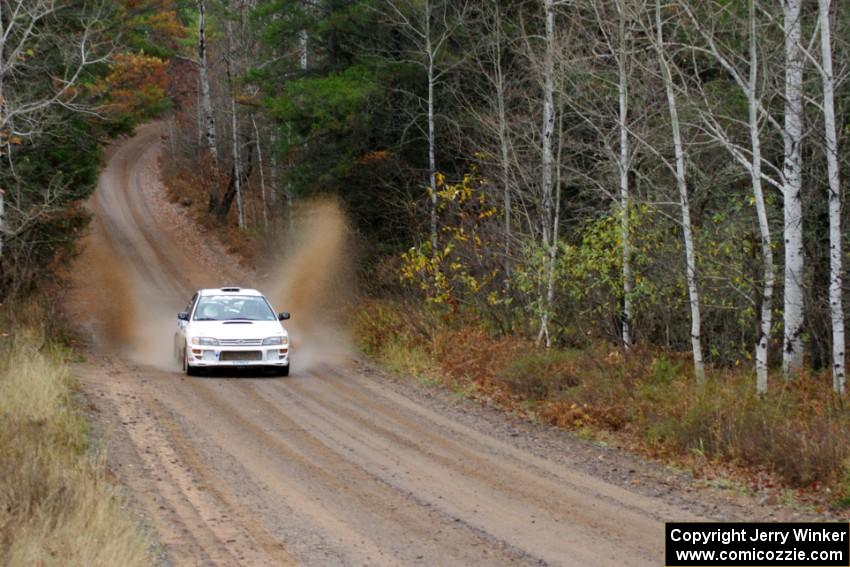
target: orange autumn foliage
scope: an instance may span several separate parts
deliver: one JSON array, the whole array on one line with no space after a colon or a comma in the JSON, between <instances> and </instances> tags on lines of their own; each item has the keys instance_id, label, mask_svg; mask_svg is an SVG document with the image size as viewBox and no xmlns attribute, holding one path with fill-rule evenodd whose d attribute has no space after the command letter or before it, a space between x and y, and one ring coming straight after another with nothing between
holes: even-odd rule
<instances>
[{"instance_id":1,"label":"orange autumn foliage","mask_svg":"<svg viewBox=\"0 0 850 567\"><path fill-rule=\"evenodd\" d=\"M168 84L167 62L157 57L147 55L143 53L123 53L116 56L109 74L100 86L109 101L106 108L108 112L132 116L137 119L145 118L154 109L160 109L165 102Z\"/></svg>"}]
</instances>

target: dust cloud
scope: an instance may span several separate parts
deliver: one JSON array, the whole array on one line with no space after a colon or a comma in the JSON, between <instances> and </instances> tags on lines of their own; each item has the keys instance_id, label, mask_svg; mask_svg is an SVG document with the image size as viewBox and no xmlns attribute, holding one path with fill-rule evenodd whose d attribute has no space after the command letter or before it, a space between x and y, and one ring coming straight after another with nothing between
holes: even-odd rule
<instances>
[{"instance_id":1,"label":"dust cloud","mask_svg":"<svg viewBox=\"0 0 850 567\"><path fill-rule=\"evenodd\" d=\"M292 372L302 372L321 364L338 364L350 359L351 343L343 318L354 292L351 235L345 213L338 201L327 197L303 202L296 209L288 235L269 246L278 253L266 253L266 273L257 277L244 272L242 281L220 281L225 277L221 272L198 261L187 261L179 242L161 241L156 246L164 253L180 259L184 269L178 273L156 259L155 254L131 263L115 248L112 238L126 236L108 234L96 214L92 232L84 241L83 251L76 261L72 275L69 314L96 348L112 350L140 364L170 371L177 369L173 339L176 328L176 316L197 288L230 285L256 287L266 295L277 310L291 312L292 318L284 323L292 340Z\"/></svg>"},{"instance_id":2,"label":"dust cloud","mask_svg":"<svg viewBox=\"0 0 850 567\"><path fill-rule=\"evenodd\" d=\"M293 371L304 371L315 365L325 363L338 364L348 359L351 352L350 337L342 321L345 311L354 295L354 273L352 259L351 231L344 211L338 200L327 196L302 203L296 210L284 253L273 265L268 276L262 279L261 286L276 309L290 312L293 316L286 324L292 340Z\"/></svg>"},{"instance_id":3,"label":"dust cloud","mask_svg":"<svg viewBox=\"0 0 850 567\"><path fill-rule=\"evenodd\" d=\"M71 283L69 296L66 305L68 314L72 322L84 331L84 335L96 348L117 349L133 343L138 339L133 323L137 314L135 295L129 276L123 266L115 260L117 256L105 234L104 226L96 217L92 225L92 232L82 240L80 255L75 259L70 278Z\"/></svg>"}]
</instances>

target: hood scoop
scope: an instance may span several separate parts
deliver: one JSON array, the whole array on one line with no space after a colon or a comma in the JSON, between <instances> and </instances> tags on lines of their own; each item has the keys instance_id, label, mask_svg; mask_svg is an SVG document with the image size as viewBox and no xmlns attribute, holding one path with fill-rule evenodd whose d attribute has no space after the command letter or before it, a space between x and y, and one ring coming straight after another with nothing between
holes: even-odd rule
<instances>
[{"instance_id":1,"label":"hood scoop","mask_svg":"<svg viewBox=\"0 0 850 567\"><path fill-rule=\"evenodd\" d=\"M249 325L254 324L250 321L226 321L222 323L225 325Z\"/></svg>"}]
</instances>

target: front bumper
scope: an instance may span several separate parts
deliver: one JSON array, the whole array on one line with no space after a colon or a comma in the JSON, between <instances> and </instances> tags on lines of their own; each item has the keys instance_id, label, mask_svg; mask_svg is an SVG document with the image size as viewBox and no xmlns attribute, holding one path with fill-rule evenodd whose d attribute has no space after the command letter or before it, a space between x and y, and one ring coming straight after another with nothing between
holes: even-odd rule
<instances>
[{"instance_id":1,"label":"front bumper","mask_svg":"<svg viewBox=\"0 0 850 567\"><path fill-rule=\"evenodd\" d=\"M289 365L289 349L278 345L272 346L247 346L243 347L229 346L208 346L188 345L186 349L186 360L188 365L194 367L247 367L266 366L283 367Z\"/></svg>"}]
</instances>

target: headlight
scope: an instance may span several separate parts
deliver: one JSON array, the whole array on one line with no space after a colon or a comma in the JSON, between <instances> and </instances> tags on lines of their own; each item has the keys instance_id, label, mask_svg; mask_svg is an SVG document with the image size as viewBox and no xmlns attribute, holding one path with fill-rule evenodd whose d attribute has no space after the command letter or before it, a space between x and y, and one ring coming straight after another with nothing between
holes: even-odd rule
<instances>
[{"instance_id":1,"label":"headlight","mask_svg":"<svg viewBox=\"0 0 850 567\"><path fill-rule=\"evenodd\" d=\"M219 342L217 339L209 337L193 337L191 341L194 345L214 346L218 346Z\"/></svg>"},{"instance_id":2,"label":"headlight","mask_svg":"<svg viewBox=\"0 0 850 567\"><path fill-rule=\"evenodd\" d=\"M263 345L288 345L288 337L283 337L277 336L275 337L270 337L263 340Z\"/></svg>"}]
</instances>

